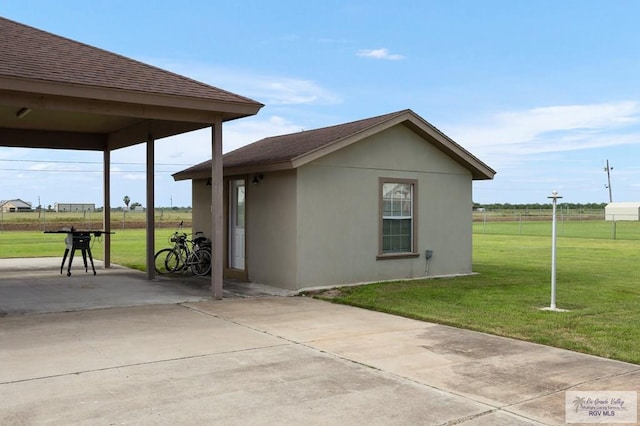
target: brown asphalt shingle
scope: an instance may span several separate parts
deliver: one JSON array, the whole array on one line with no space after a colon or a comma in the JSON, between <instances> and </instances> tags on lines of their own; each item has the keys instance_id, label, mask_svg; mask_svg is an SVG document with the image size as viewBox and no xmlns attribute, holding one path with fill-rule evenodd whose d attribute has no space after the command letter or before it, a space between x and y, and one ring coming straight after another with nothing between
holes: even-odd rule
<instances>
[{"instance_id":1,"label":"brown asphalt shingle","mask_svg":"<svg viewBox=\"0 0 640 426\"><path fill-rule=\"evenodd\" d=\"M198 98L214 101L259 104L250 99L135 60L59 36L0 17L0 76L4 76L101 88L118 89L137 92Z\"/></svg>"},{"instance_id":2,"label":"brown asphalt shingle","mask_svg":"<svg viewBox=\"0 0 640 426\"><path fill-rule=\"evenodd\" d=\"M352 122L306 131L301 131L296 133L265 138L252 144L230 152L223 156L224 167L233 167L239 165L264 164L293 160L301 155L310 153L316 150L361 132L404 112L400 111L393 113Z\"/></svg>"},{"instance_id":3,"label":"brown asphalt shingle","mask_svg":"<svg viewBox=\"0 0 640 426\"><path fill-rule=\"evenodd\" d=\"M230 152L223 156L223 167L246 166L279 163L293 160L302 155L307 154L357 134L408 111L405 110L343 124L278 136L268 137ZM211 161L209 160L182 171L178 174L189 174L193 172L208 171L211 167Z\"/></svg>"}]
</instances>

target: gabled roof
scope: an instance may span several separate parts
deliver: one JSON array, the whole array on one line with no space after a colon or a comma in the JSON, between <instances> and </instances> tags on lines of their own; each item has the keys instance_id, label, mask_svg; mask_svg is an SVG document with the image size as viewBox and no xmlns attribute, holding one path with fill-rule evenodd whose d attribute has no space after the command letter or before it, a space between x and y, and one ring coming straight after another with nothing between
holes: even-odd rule
<instances>
[{"instance_id":1,"label":"gabled roof","mask_svg":"<svg viewBox=\"0 0 640 426\"><path fill-rule=\"evenodd\" d=\"M1 200L0 203L0 207L5 205L10 204L14 207L19 208L30 208L32 207L31 203L26 202L20 199L14 199L12 200Z\"/></svg>"},{"instance_id":2,"label":"gabled roof","mask_svg":"<svg viewBox=\"0 0 640 426\"><path fill-rule=\"evenodd\" d=\"M24 79L86 86L98 89L115 89L182 97L186 96L214 101L259 104L250 99L132 59L0 17L0 75L6 78Z\"/></svg>"},{"instance_id":3,"label":"gabled roof","mask_svg":"<svg viewBox=\"0 0 640 426\"><path fill-rule=\"evenodd\" d=\"M226 121L256 114L263 105L253 100L129 58L0 17L0 145L5 146L98 150L111 150L147 141L149 134L157 139L211 126L219 120Z\"/></svg>"},{"instance_id":4,"label":"gabled roof","mask_svg":"<svg viewBox=\"0 0 640 426\"><path fill-rule=\"evenodd\" d=\"M297 168L307 163L365 138L399 124L405 125L445 153L472 173L473 179L480 180L493 178L495 171L412 111L408 109L388 114L343 124L279 136L268 137L223 155L224 175L230 175ZM180 180L209 177L211 173L211 161L209 160L174 174L174 180Z\"/></svg>"}]
</instances>

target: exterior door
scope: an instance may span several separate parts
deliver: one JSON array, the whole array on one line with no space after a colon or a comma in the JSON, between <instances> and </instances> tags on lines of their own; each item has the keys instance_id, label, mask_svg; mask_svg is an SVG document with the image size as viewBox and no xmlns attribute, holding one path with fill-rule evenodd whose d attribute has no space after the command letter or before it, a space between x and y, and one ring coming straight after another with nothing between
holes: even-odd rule
<instances>
[{"instance_id":1,"label":"exterior door","mask_svg":"<svg viewBox=\"0 0 640 426\"><path fill-rule=\"evenodd\" d=\"M243 179L230 180L230 203L229 256L231 269L245 270L245 180Z\"/></svg>"}]
</instances>

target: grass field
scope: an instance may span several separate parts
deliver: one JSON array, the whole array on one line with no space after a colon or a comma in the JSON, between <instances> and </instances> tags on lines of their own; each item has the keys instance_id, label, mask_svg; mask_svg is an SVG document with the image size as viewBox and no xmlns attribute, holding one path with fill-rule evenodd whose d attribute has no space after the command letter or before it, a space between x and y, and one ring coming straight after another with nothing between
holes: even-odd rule
<instances>
[{"instance_id":1,"label":"grass field","mask_svg":"<svg viewBox=\"0 0 640 426\"><path fill-rule=\"evenodd\" d=\"M45 234L40 231L5 231L0 233L0 258L49 257L61 257L64 251L64 234ZM144 271L146 267L146 231L142 229L125 229L123 230L115 230L115 234L111 236L111 262L117 264ZM157 229L155 235L155 242L156 250L170 246L169 237L177 229ZM92 238L92 254L95 259L103 259L103 237L97 238Z\"/></svg>"},{"instance_id":2,"label":"grass field","mask_svg":"<svg viewBox=\"0 0 640 426\"><path fill-rule=\"evenodd\" d=\"M587 221L571 220L557 220L557 235L563 237L603 239L632 240L640 240L640 221L618 221L614 222L601 220L591 220ZM536 236L549 236L551 233L551 222L548 220L544 221L536 220L513 220L509 221L489 221L485 222L479 221L473 223L473 234L519 235Z\"/></svg>"},{"instance_id":3,"label":"grass field","mask_svg":"<svg viewBox=\"0 0 640 426\"><path fill-rule=\"evenodd\" d=\"M557 306L570 312L559 313L539 310L550 305L550 260L551 254L550 223L537 224L540 235L523 235L513 232L513 223L493 224L493 233L483 233L476 228L484 224L474 224L474 271L479 274L473 276L381 283L355 287L345 287L330 300L418 319L491 333L640 364L640 239L589 238L600 223L576 222L576 238L559 237L557 255ZM0 232L0 257L25 257L62 256L64 235L37 232L5 232ZM141 229L124 229L112 236L112 262L141 270L145 270L145 231ZM167 246L172 229L159 229L156 234L156 249ZM93 249L96 258L102 258L102 242L96 239Z\"/></svg>"}]
</instances>

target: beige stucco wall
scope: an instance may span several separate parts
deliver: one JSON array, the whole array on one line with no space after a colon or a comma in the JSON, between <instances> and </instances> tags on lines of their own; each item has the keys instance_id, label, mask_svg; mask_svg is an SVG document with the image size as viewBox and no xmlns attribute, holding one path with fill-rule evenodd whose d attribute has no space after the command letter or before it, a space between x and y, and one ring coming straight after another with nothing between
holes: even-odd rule
<instances>
[{"instance_id":1,"label":"beige stucco wall","mask_svg":"<svg viewBox=\"0 0 640 426\"><path fill-rule=\"evenodd\" d=\"M205 236L211 239L212 237L211 220L211 186L207 185L206 184L207 179L194 179L192 182L192 226L193 232L203 232Z\"/></svg>"},{"instance_id":2,"label":"beige stucco wall","mask_svg":"<svg viewBox=\"0 0 640 426\"><path fill-rule=\"evenodd\" d=\"M472 236L471 221L472 199L471 193L472 179L468 171L403 126L397 126L313 162L298 169L298 259L297 284L298 288L425 276L427 268L424 250L433 250L433 257L429 264L429 276L472 272ZM379 177L418 180L418 258L377 260L379 223Z\"/></svg>"},{"instance_id":3,"label":"beige stucco wall","mask_svg":"<svg viewBox=\"0 0 640 426\"><path fill-rule=\"evenodd\" d=\"M296 290L296 263L297 259L296 248L297 235L296 224L296 170L262 174L264 178L256 185L248 181L246 189L246 241L246 265L249 281ZM201 231L211 239L211 186L206 186L206 179L197 179L192 181L193 231ZM225 250L229 249L225 241ZM225 213L225 227L227 218Z\"/></svg>"},{"instance_id":4,"label":"beige stucco wall","mask_svg":"<svg viewBox=\"0 0 640 426\"><path fill-rule=\"evenodd\" d=\"M256 185L249 183L247 188L246 221L246 227L247 267L250 281L290 289L296 289L296 271L297 259L296 246L297 240L296 217L297 213L296 200L296 170L277 172L265 173L264 178Z\"/></svg>"}]
</instances>

